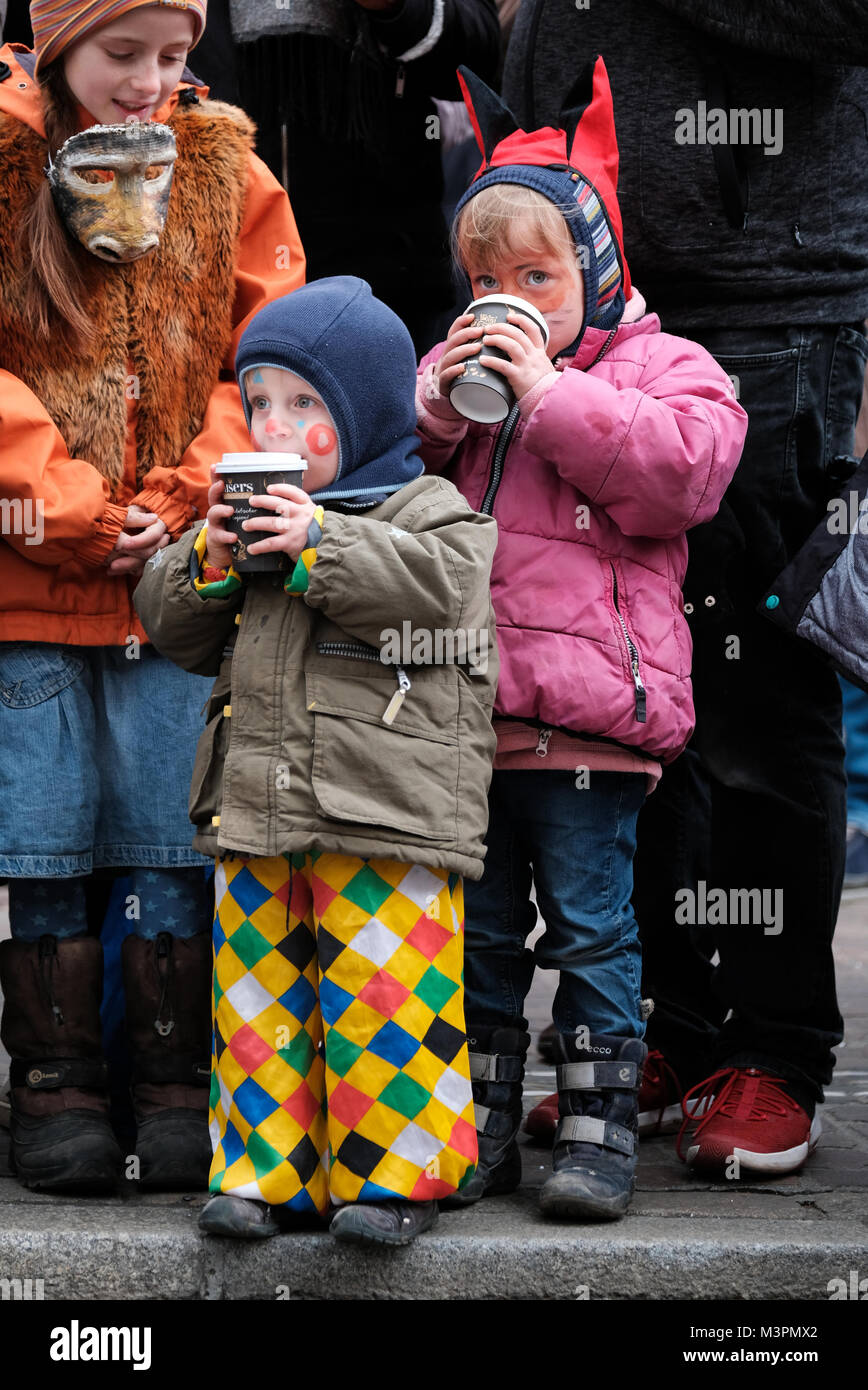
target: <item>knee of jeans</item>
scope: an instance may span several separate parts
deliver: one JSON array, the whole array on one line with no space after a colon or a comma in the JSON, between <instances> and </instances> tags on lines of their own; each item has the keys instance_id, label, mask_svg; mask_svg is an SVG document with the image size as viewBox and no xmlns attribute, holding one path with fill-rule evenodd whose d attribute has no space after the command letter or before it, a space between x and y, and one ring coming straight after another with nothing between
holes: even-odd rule
<instances>
[{"instance_id":1,"label":"knee of jeans","mask_svg":"<svg viewBox=\"0 0 868 1390\"><path fill-rule=\"evenodd\" d=\"M501 955L521 956L525 950L524 937L513 933L507 924L489 920L472 920L465 918L465 953L478 952L489 952Z\"/></svg>"},{"instance_id":2,"label":"knee of jeans","mask_svg":"<svg viewBox=\"0 0 868 1390\"><path fill-rule=\"evenodd\" d=\"M534 947L535 963L543 969L577 969L586 963L638 944L638 923L629 907L624 913L600 914L584 922L571 924L568 931L562 931L554 935L547 930Z\"/></svg>"}]
</instances>

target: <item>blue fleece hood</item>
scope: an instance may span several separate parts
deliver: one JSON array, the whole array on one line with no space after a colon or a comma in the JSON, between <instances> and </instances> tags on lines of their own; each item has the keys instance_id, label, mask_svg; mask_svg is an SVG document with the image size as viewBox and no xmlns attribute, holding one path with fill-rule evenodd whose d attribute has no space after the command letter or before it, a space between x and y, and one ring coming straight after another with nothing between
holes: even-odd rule
<instances>
[{"instance_id":1,"label":"blue fleece hood","mask_svg":"<svg viewBox=\"0 0 868 1390\"><path fill-rule=\"evenodd\" d=\"M248 428L252 412L243 387L244 373L255 368L272 367L291 371L303 379L322 400L332 417L339 439L339 466L335 480L310 496L319 502L333 501L352 508L367 509L423 474L424 466L417 453L415 400L416 362L412 339L400 319L383 303L374 297L368 283L355 277L339 276L315 281L264 307L253 319L241 337L236 359L236 373Z\"/></svg>"}]
</instances>

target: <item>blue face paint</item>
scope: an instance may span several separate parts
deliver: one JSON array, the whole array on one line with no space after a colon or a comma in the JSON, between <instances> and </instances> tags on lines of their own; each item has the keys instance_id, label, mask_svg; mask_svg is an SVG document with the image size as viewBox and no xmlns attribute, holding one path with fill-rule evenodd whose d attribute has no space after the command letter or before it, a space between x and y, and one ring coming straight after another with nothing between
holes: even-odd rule
<instances>
[{"instance_id":1,"label":"blue face paint","mask_svg":"<svg viewBox=\"0 0 868 1390\"><path fill-rule=\"evenodd\" d=\"M305 425L305 422L301 420L296 420L296 427L299 429L303 429Z\"/></svg>"},{"instance_id":2,"label":"blue face paint","mask_svg":"<svg viewBox=\"0 0 868 1390\"><path fill-rule=\"evenodd\" d=\"M257 369L254 374L251 381L255 384L264 384L264 380L262 376L261 371Z\"/></svg>"}]
</instances>

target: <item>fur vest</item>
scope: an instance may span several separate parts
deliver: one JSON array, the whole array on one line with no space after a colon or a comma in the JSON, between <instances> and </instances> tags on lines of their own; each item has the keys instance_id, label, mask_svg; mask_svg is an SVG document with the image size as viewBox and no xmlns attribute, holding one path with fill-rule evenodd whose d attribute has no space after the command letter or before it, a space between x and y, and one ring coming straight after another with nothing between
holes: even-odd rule
<instances>
[{"instance_id":1,"label":"fur vest","mask_svg":"<svg viewBox=\"0 0 868 1390\"><path fill-rule=\"evenodd\" d=\"M20 242L21 211L40 189L47 160L46 142L34 130L0 112L0 165L5 173L0 188L0 366L24 381L52 417L71 455L89 461L116 487L122 478L129 399L136 398L137 482L155 466L175 467L200 429L231 338L236 264L254 126L240 110L213 100L178 104L167 123L175 135L178 150L166 224L157 251L124 266L96 263L100 271L88 304L96 335L85 350L70 350L59 337L38 343L24 330L21 315L25 254Z\"/></svg>"}]
</instances>

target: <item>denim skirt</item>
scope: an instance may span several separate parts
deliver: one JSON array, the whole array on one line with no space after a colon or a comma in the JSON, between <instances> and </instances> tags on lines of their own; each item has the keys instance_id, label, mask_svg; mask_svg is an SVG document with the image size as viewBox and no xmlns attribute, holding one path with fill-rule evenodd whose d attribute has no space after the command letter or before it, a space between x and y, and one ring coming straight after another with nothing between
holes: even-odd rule
<instances>
[{"instance_id":1,"label":"denim skirt","mask_svg":"<svg viewBox=\"0 0 868 1390\"><path fill-rule=\"evenodd\" d=\"M73 878L103 867L195 867L211 862L191 848L193 828L186 813L197 739L204 726L204 708L213 680L184 672L150 647L86 647L40 643L0 643L0 877Z\"/></svg>"}]
</instances>

